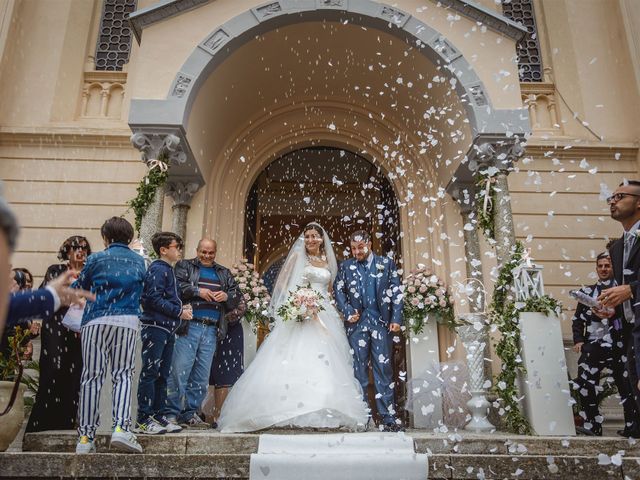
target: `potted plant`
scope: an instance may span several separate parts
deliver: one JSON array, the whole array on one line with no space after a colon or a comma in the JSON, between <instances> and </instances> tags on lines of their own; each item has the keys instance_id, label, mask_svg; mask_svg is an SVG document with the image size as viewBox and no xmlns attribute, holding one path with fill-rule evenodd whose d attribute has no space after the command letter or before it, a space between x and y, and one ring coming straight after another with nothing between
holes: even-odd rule
<instances>
[{"instance_id":1,"label":"potted plant","mask_svg":"<svg viewBox=\"0 0 640 480\"><path fill-rule=\"evenodd\" d=\"M0 352L0 452L6 450L20 431L24 418L24 399L25 385L21 383L23 367L21 359L25 349L25 343L29 336L29 331L16 326L14 335L9 337L9 350L10 354L6 356Z\"/></svg>"}]
</instances>

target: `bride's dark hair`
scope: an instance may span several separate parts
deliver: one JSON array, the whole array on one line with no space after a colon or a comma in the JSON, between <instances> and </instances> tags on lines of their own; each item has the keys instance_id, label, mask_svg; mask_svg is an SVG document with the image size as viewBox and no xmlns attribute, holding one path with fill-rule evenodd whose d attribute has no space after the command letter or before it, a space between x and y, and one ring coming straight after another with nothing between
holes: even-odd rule
<instances>
[{"instance_id":1,"label":"bride's dark hair","mask_svg":"<svg viewBox=\"0 0 640 480\"><path fill-rule=\"evenodd\" d=\"M307 231L314 230L322 237L323 241L320 246L320 253L324 255L326 252L324 242L324 236L325 232L321 226L315 223L311 223L306 225L303 229L302 236L304 236L305 235ZM306 251L306 245L305 247L305 253Z\"/></svg>"}]
</instances>

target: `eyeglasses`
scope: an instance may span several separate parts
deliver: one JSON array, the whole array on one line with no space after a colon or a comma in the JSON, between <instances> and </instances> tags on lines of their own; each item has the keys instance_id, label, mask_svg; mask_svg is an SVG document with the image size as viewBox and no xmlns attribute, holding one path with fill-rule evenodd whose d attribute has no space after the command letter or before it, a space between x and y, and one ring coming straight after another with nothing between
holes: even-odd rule
<instances>
[{"instance_id":1,"label":"eyeglasses","mask_svg":"<svg viewBox=\"0 0 640 480\"><path fill-rule=\"evenodd\" d=\"M88 251L89 247L86 245L72 245L71 248L75 251L82 250L84 251Z\"/></svg>"},{"instance_id":2,"label":"eyeglasses","mask_svg":"<svg viewBox=\"0 0 640 480\"><path fill-rule=\"evenodd\" d=\"M184 245L176 243L173 243L166 248L176 248L178 250L182 250Z\"/></svg>"},{"instance_id":3,"label":"eyeglasses","mask_svg":"<svg viewBox=\"0 0 640 480\"><path fill-rule=\"evenodd\" d=\"M628 196L640 197L640 195L636 194L626 193L617 193L615 194L610 196L606 198L607 205L612 203L617 202Z\"/></svg>"}]
</instances>

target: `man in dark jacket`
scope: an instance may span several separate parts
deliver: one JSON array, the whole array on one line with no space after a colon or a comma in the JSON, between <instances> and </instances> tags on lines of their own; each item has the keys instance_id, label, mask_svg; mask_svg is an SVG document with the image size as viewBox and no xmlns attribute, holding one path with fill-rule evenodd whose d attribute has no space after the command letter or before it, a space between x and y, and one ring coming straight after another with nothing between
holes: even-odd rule
<instances>
[{"instance_id":1,"label":"man in dark jacket","mask_svg":"<svg viewBox=\"0 0 640 480\"><path fill-rule=\"evenodd\" d=\"M145 275L141 304L143 309L141 317L142 363L138 389L138 407L137 432L145 434L157 434L177 432L183 428L171 422L162 414L166 404L167 385L173 354L175 339L174 333L181 320L189 321L192 317L191 308L183 305L179 297L173 266L181 258L182 240L179 236L171 232L160 232L153 235L152 240L153 249L160 258L151 263Z\"/></svg>"},{"instance_id":2,"label":"man in dark jacket","mask_svg":"<svg viewBox=\"0 0 640 480\"><path fill-rule=\"evenodd\" d=\"M174 268L181 302L190 304L193 310L193 319L180 326L175 344L170 377L168 382L167 417L170 421L174 419L179 423L191 428L210 428L199 416L198 411L208 389L209 375L219 332L226 333L225 311L237 308L241 294L233 276L229 270L215 262L217 247L215 240L205 238L200 240L197 247L197 258L180 261Z\"/></svg>"},{"instance_id":3,"label":"man in dark jacket","mask_svg":"<svg viewBox=\"0 0 640 480\"><path fill-rule=\"evenodd\" d=\"M599 381L603 368L610 368L620 396L624 411L625 429L633 432L637 431L637 409L631 393L631 387L623 359L626 352L622 345L622 319L612 311L606 311L602 309L591 308L579 303L576 309L572 322L574 346L573 350L581 355L578 362L578 375L575 382L581 401L581 414L585 420L584 427L595 435L602 436L602 419L598 406ZM595 299L613 285L613 273L611 260L607 252L599 254L596 260L597 283L580 289L583 293Z\"/></svg>"}]
</instances>

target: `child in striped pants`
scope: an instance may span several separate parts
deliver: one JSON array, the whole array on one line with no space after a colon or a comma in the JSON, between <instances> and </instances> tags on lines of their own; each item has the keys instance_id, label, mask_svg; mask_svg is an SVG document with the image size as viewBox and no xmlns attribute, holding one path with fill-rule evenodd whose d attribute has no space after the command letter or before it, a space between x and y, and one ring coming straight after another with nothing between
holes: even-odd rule
<instances>
[{"instance_id":1,"label":"child in striped pants","mask_svg":"<svg viewBox=\"0 0 640 480\"><path fill-rule=\"evenodd\" d=\"M106 250L90 255L82 271L73 286L89 290L97 296L95 302L87 302L82 319L81 336L83 365L78 413L79 418L78 439L75 453L95 453L94 441L99 422L99 400L102 387L109 367L113 384L113 431L111 437L111 448L142 454L142 449L134 434L130 432L132 380L134 369L140 310L140 298L142 291L145 266L143 257L128 248L134 233L133 226L122 217L112 217L103 224L101 231Z\"/></svg>"}]
</instances>

